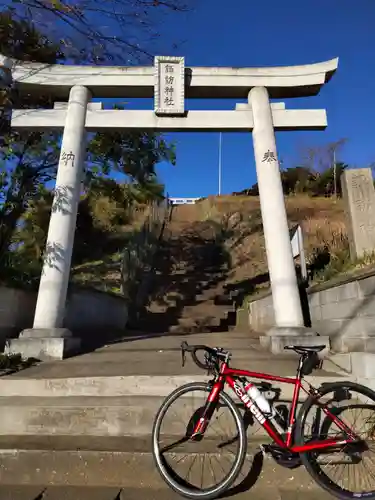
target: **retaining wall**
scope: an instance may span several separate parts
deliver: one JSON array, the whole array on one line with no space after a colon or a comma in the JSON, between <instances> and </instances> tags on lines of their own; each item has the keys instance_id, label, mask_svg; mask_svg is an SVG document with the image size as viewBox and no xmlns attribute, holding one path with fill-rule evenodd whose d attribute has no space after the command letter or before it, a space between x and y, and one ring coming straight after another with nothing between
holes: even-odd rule
<instances>
[{"instance_id":1,"label":"retaining wall","mask_svg":"<svg viewBox=\"0 0 375 500\"><path fill-rule=\"evenodd\" d=\"M64 326L68 328L74 332L92 328L98 330L108 328L116 330L124 330L128 319L128 307L126 301L121 297L90 289L81 289L71 291L68 296L65 322ZM36 292L27 291L0 286L0 347L3 347L6 338L16 338L21 330L32 327L36 301Z\"/></svg>"},{"instance_id":2,"label":"retaining wall","mask_svg":"<svg viewBox=\"0 0 375 500\"><path fill-rule=\"evenodd\" d=\"M320 335L326 335L330 337L332 350L339 352L362 351L375 352L375 274L362 274L354 278L338 281L332 284L327 284L311 287L307 293L311 323L312 328ZM264 331L274 325L274 317L272 303L272 296L268 294L249 303L249 324L255 331Z\"/></svg>"}]
</instances>

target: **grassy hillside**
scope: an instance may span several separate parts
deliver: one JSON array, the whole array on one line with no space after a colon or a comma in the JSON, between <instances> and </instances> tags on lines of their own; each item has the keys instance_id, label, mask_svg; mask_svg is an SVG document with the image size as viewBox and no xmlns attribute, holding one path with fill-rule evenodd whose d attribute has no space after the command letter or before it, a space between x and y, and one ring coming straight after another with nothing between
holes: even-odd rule
<instances>
[{"instance_id":1,"label":"grassy hillside","mask_svg":"<svg viewBox=\"0 0 375 500\"><path fill-rule=\"evenodd\" d=\"M259 200L259 197L235 196L208 197L193 205L178 206L174 208L169 229L178 236L180 223L191 225L194 229L205 227L215 234L227 256L230 263L230 270L226 279L226 283L245 285L251 295L269 287L269 282ZM340 274L346 274L358 269L370 267L375 263L373 255L356 263L350 260L348 239L344 211L343 201L339 199L319 197L310 197L305 194L286 197L287 215L291 227L298 222L303 228L305 251L311 275L311 284L328 280ZM119 293L121 253L117 252L77 267L73 270L73 278L75 282ZM135 226L124 227L124 246L126 246L126 234L136 230ZM144 219L146 213L139 213L136 224L138 228Z\"/></svg>"},{"instance_id":2,"label":"grassy hillside","mask_svg":"<svg viewBox=\"0 0 375 500\"><path fill-rule=\"evenodd\" d=\"M354 270L371 266L375 262L374 255L355 263L350 260L348 237L347 233L343 201L339 199L320 197L310 197L306 195L294 195L286 198L287 213L290 226L298 223L302 226L304 237L304 245L312 282L319 282L328 280L341 273L345 274ZM201 219L214 221L222 228L221 237L225 248L230 256L231 263L230 282L235 283L248 282L254 292L269 286L264 239L261 218L259 198L255 197L222 196L208 198L198 203L195 208L196 213ZM189 206L183 208L189 211Z\"/></svg>"}]
</instances>

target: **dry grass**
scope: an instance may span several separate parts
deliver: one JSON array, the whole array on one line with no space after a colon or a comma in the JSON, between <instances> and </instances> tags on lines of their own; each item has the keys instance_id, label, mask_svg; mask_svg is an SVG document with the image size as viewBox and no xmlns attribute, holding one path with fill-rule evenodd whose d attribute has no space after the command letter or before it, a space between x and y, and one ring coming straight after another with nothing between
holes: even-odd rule
<instances>
[{"instance_id":1,"label":"dry grass","mask_svg":"<svg viewBox=\"0 0 375 500\"><path fill-rule=\"evenodd\" d=\"M345 217L343 201L330 198L313 198L306 195L296 195L286 198L286 204L288 219L291 227L297 223L302 226L304 237L304 244L307 260L314 272L314 281L324 281L338 274L375 263L375 257L371 255L359 262L351 262L349 254L349 245ZM266 253L261 218L259 197L244 197L222 196L220 197L210 197L198 203L195 210L199 212L199 220L213 220L222 226L225 237L224 245L230 255L232 267L230 277L230 282L235 283L253 279L257 290L269 285L268 281L264 276L267 272Z\"/></svg>"}]
</instances>

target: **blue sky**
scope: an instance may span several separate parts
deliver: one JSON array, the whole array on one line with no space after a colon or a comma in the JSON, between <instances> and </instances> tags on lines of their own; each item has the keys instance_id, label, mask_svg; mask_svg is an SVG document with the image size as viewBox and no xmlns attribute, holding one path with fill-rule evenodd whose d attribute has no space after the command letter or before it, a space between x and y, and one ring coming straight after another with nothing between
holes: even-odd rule
<instances>
[{"instance_id":1,"label":"blue sky","mask_svg":"<svg viewBox=\"0 0 375 500\"><path fill-rule=\"evenodd\" d=\"M318 132L277 132L278 153L286 167L298 164L303 147L327 143L345 137L349 139L338 159L358 167L367 166L375 160L375 129L373 121L375 106L375 0L273 0L261 1L239 0L193 0L193 9L188 13L169 17L162 27L159 55L184 55L186 66L271 66L308 64L339 57L339 68L334 77L323 89L319 96L286 101L289 108L327 108L328 129ZM177 166L162 164L158 166L158 173L170 196L200 197L218 193L218 133L174 133L167 136L177 144ZM244 189L256 182L251 133L224 133L223 138L223 163L222 192L227 193ZM233 109L236 102L229 100L219 101L204 100L187 103L188 109ZM152 102L129 103L129 107L150 108ZM184 42L176 49L170 48L177 42Z\"/></svg>"}]
</instances>

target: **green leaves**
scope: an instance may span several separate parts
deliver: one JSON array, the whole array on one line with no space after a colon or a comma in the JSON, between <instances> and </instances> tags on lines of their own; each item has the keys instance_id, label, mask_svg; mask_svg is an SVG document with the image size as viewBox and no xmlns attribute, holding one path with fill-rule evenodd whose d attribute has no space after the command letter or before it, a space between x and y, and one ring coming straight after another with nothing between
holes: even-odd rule
<instances>
[{"instance_id":1,"label":"green leaves","mask_svg":"<svg viewBox=\"0 0 375 500\"><path fill-rule=\"evenodd\" d=\"M91 242L93 231L106 231L110 233L118 231L118 226L129 222L133 206L164 198L164 186L157 181L155 166L160 161L175 161L175 150L161 135L142 133L121 134L115 133L92 134L88 145L86 182L87 192L84 211L81 205L78 240L82 239L79 255L87 257L91 250L84 238ZM45 186L55 179L59 160L61 135L57 132L45 133L34 132L28 133L13 132L4 137L4 146L0 152L0 263L11 247L12 243L17 243L19 252L24 256L25 262L33 261L33 274L41 262L41 256L45 243L52 200L52 192ZM125 181L118 182L111 177L114 171L122 173Z\"/></svg>"},{"instance_id":2,"label":"green leaves","mask_svg":"<svg viewBox=\"0 0 375 500\"><path fill-rule=\"evenodd\" d=\"M335 193L341 197L341 188L340 177L342 173L348 166L344 163L338 161L335 168L331 167L319 172L310 170L308 167L300 166L290 168L281 172L281 177L284 194L289 195L289 194L306 193L313 196L331 196ZM251 189L243 191L245 195L255 196L259 196L258 185L254 184ZM336 191L335 189L336 182Z\"/></svg>"},{"instance_id":3,"label":"green leaves","mask_svg":"<svg viewBox=\"0 0 375 500\"><path fill-rule=\"evenodd\" d=\"M51 190L56 176L60 152L61 132L28 132L11 131L9 125L9 108L12 100L17 108L51 107L53 103L48 96L13 95L0 91L0 137L1 141L0 158L0 267L11 261L20 267L22 262L35 275L39 269L46 236L53 194ZM164 186L157 182L155 167L159 162L165 161L176 164L176 148L167 142L161 134L105 132L89 135L86 160L86 179L87 195L80 205L78 238L84 237L88 239L82 242L80 253L84 255L95 245L87 243L100 241L97 231L115 231L120 225L128 222L134 205L163 198ZM50 1L28 0L27 10L23 1L13 0L14 7L0 13L0 52L13 58L50 64L63 61L67 53L74 58L74 51L70 52L72 31L57 38L52 31L54 24L36 22L36 18L31 19L30 12L50 13L60 29L74 18L77 22L73 30L82 22L88 31L84 33L78 59L83 60L90 52L92 43L96 47L101 44L96 34L91 31L90 23L86 24L85 9L102 9L101 3L92 0L73 3L62 0ZM123 181L119 184L111 178L115 172L122 174ZM131 9L134 3L120 0L116 5L125 4ZM46 31L42 34L34 26L42 26ZM104 55L110 45L104 44L102 50ZM180 0L171 0L174 4ZM122 48L121 57L125 54Z\"/></svg>"},{"instance_id":4,"label":"green leaves","mask_svg":"<svg viewBox=\"0 0 375 500\"><path fill-rule=\"evenodd\" d=\"M88 155L88 162L91 170L100 166L101 171L105 176L111 171L117 171L129 177L137 182L142 183L155 175L155 167L157 163L165 161L175 164L176 160L175 145L169 145L162 136L158 134L137 132L124 133L118 132L101 132L96 134L89 144L87 149Z\"/></svg>"},{"instance_id":5,"label":"green leaves","mask_svg":"<svg viewBox=\"0 0 375 500\"><path fill-rule=\"evenodd\" d=\"M16 16L13 10L4 10L0 15L0 53L13 58L25 61L34 61L49 64L55 63L64 59L64 56L60 49L60 44L54 42L45 35L36 30L33 20L26 17L20 19L19 14Z\"/></svg>"}]
</instances>

